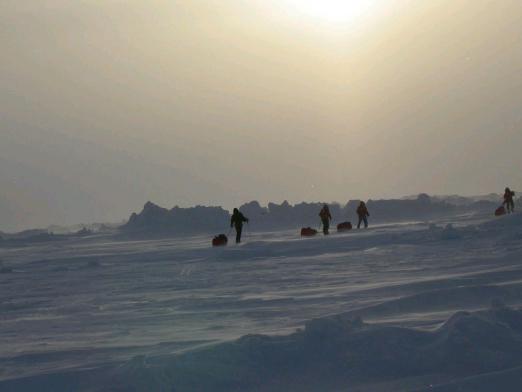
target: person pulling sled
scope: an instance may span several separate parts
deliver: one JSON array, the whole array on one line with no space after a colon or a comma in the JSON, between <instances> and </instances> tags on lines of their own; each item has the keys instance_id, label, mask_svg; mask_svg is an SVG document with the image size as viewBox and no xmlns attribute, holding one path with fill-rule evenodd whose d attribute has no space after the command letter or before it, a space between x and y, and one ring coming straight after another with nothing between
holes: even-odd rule
<instances>
[{"instance_id":1,"label":"person pulling sled","mask_svg":"<svg viewBox=\"0 0 522 392\"><path fill-rule=\"evenodd\" d=\"M332 219L332 217L330 213L329 208L327 204L324 204L319 214L322 223L324 236L329 234L329 230L330 222Z\"/></svg>"},{"instance_id":2,"label":"person pulling sled","mask_svg":"<svg viewBox=\"0 0 522 392\"><path fill-rule=\"evenodd\" d=\"M236 233L236 243L240 243L241 241L242 230L243 226L243 222L248 222L249 220L236 208L234 208L233 213L231 219L230 228L235 227Z\"/></svg>"},{"instance_id":3,"label":"person pulling sled","mask_svg":"<svg viewBox=\"0 0 522 392\"><path fill-rule=\"evenodd\" d=\"M359 219L358 222L357 228L360 229L361 223L364 222L364 227L368 229L368 221L367 217L371 216L370 215L367 208L365 202L361 201L356 211Z\"/></svg>"}]
</instances>

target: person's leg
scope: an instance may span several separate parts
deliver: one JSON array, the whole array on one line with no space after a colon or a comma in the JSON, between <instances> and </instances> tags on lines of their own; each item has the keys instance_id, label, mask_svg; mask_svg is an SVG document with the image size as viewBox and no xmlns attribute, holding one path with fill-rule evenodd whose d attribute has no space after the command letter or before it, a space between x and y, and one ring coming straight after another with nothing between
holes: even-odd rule
<instances>
[{"instance_id":1,"label":"person's leg","mask_svg":"<svg viewBox=\"0 0 522 392\"><path fill-rule=\"evenodd\" d=\"M241 242L242 226L236 226L236 243L240 243Z\"/></svg>"},{"instance_id":2,"label":"person's leg","mask_svg":"<svg viewBox=\"0 0 522 392\"><path fill-rule=\"evenodd\" d=\"M368 220L366 216L362 219L364 220L364 224L365 228L368 228Z\"/></svg>"},{"instance_id":3,"label":"person's leg","mask_svg":"<svg viewBox=\"0 0 522 392\"><path fill-rule=\"evenodd\" d=\"M323 220L323 231L324 235L328 235L329 233L329 224L328 220Z\"/></svg>"},{"instance_id":4,"label":"person's leg","mask_svg":"<svg viewBox=\"0 0 522 392\"><path fill-rule=\"evenodd\" d=\"M362 217L360 216L359 215L357 228L360 229L360 226L362 222Z\"/></svg>"}]
</instances>

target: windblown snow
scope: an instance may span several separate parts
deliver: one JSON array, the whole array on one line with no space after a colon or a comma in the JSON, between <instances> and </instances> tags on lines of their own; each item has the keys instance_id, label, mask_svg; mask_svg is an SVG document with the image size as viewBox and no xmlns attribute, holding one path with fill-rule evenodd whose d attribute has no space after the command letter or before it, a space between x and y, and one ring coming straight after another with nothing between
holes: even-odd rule
<instances>
[{"instance_id":1,"label":"windblown snow","mask_svg":"<svg viewBox=\"0 0 522 392\"><path fill-rule=\"evenodd\" d=\"M420 222L381 225L370 229L304 239L298 238L298 229L252 233L246 226L245 244L212 249L208 236L132 241L96 233L63 241L17 243L0 249L0 391L78 392L115 391L125 392L344 391L518 391L522 381L522 275L522 213L493 219L485 216L470 215Z\"/></svg>"}]
</instances>

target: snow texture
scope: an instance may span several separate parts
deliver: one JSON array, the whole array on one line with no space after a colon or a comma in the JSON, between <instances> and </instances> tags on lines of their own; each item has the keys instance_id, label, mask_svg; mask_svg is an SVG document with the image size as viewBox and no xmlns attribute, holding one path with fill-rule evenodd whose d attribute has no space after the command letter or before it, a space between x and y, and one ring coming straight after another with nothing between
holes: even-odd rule
<instances>
[{"instance_id":1,"label":"snow texture","mask_svg":"<svg viewBox=\"0 0 522 392\"><path fill-rule=\"evenodd\" d=\"M209 235L170 239L127 240L102 233L68 237L65 241L30 242L0 247L0 318L0 391L85 392L116 391L127 392L343 391L519 391L522 375L522 213L492 219L491 215L467 214L414 223L385 224L326 237L300 238L298 229L283 231L245 232L245 244L212 249Z\"/></svg>"}]
</instances>

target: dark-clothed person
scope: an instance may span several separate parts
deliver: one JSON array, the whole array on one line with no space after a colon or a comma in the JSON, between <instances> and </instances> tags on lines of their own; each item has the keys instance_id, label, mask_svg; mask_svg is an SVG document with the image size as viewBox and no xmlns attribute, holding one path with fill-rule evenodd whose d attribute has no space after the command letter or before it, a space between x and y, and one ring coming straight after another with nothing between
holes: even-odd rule
<instances>
[{"instance_id":1,"label":"dark-clothed person","mask_svg":"<svg viewBox=\"0 0 522 392\"><path fill-rule=\"evenodd\" d=\"M234 208L233 213L231 219L230 228L235 227L236 233L236 243L240 243L241 241L243 222L248 222L249 220L236 208Z\"/></svg>"},{"instance_id":2,"label":"dark-clothed person","mask_svg":"<svg viewBox=\"0 0 522 392\"><path fill-rule=\"evenodd\" d=\"M322 222L324 236L329 234L329 228L332 217L329 210L329 207L325 204L321 210L319 214L320 217Z\"/></svg>"},{"instance_id":3,"label":"dark-clothed person","mask_svg":"<svg viewBox=\"0 0 522 392\"><path fill-rule=\"evenodd\" d=\"M361 223L364 222L364 225L366 229L368 226L368 221L367 217L371 216L370 215L366 206L364 202L361 201L356 211L359 219L358 222L357 228L360 229Z\"/></svg>"},{"instance_id":4,"label":"dark-clothed person","mask_svg":"<svg viewBox=\"0 0 522 392\"><path fill-rule=\"evenodd\" d=\"M503 204L506 205L507 212L510 213L514 212L514 200L515 192L511 191L509 187L506 187L505 190L504 197L503 195L504 200Z\"/></svg>"}]
</instances>

